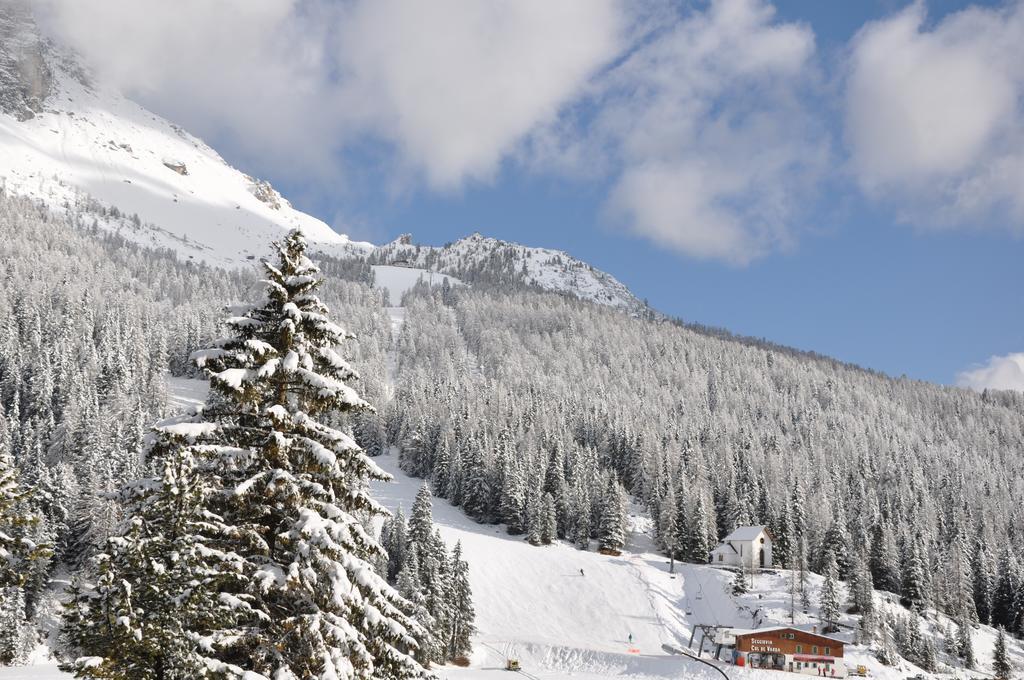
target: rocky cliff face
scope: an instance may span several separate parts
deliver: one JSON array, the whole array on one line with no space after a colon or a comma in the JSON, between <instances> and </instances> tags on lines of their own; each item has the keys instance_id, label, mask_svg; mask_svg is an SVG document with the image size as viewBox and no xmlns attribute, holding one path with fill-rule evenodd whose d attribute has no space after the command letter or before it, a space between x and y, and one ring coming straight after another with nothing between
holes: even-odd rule
<instances>
[{"instance_id":1,"label":"rocky cliff face","mask_svg":"<svg viewBox=\"0 0 1024 680\"><path fill-rule=\"evenodd\" d=\"M0 111L13 116L21 121L29 120L43 111L43 105L53 89L53 75L46 58L47 46L36 28L28 3L20 0L0 0Z\"/></svg>"}]
</instances>

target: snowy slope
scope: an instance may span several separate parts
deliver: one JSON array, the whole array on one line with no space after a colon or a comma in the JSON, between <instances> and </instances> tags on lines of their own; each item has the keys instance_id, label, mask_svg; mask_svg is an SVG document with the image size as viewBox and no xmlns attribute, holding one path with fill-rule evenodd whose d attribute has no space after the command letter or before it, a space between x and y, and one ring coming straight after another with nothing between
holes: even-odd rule
<instances>
[{"instance_id":1,"label":"snowy slope","mask_svg":"<svg viewBox=\"0 0 1024 680\"><path fill-rule=\"evenodd\" d=\"M757 575L753 592L736 598L730 592L733 573L706 565L676 564L677 574L670 574L666 558L653 552L643 531L649 523L634 514L631 542L621 557L607 557L562 543L538 548L507 534L502 526L478 525L443 499L434 499L433 516L449 546L461 540L470 571L478 628L471 669L443 668L438 677L468 680L502 679L503 654L519 659L528 674L537 678L612 678L651 679L720 677L715 671L664 651L663 643L686 649L693 624L707 624L751 628L789 624L788 571ZM408 512L423 481L402 474L395 453L374 460L396 478L393 482L374 484L374 495L393 511L400 506ZM845 662L848 666L867 665L871 677L897 680L921 673L920 669L904 661L899 667L885 667L863 646L847 644ZM923 674L927 677L984 677L990 673L995 631L982 625L972 633L980 673ZM723 663L719 665L730 677L751 680L782 680L792 676L773 671L742 669ZM798 609L795 624L806 629L820 624L814 606L806 613ZM845 630L834 635L852 643L854 618L844 615ZM1016 665L1024 663L1024 651L1017 640L1009 643ZM879 605L897 612L903 609L878 592ZM813 602L821 585L821 576L809 575ZM704 658L714 651L708 642ZM629 632L635 637L632 645L627 642Z\"/></svg>"},{"instance_id":2,"label":"snowy slope","mask_svg":"<svg viewBox=\"0 0 1024 680\"><path fill-rule=\"evenodd\" d=\"M209 146L171 123L92 81L82 67L40 36L28 13L8 0L0 1L0 182L6 191L34 197L61 211L68 204L86 204L90 198L127 216L137 215L145 227L122 231L126 236L144 244L169 247L189 257L221 265L237 265L266 252L270 240L289 228L300 227L318 248L334 254L367 250L370 244L352 243L317 219L296 210L271 187L231 167Z\"/></svg>"},{"instance_id":3,"label":"snowy slope","mask_svg":"<svg viewBox=\"0 0 1024 680\"><path fill-rule=\"evenodd\" d=\"M69 674L61 673L58 669L55 664L47 664L23 667L0 668L0 680L70 680L73 676Z\"/></svg>"},{"instance_id":4,"label":"snowy slope","mask_svg":"<svg viewBox=\"0 0 1024 680\"><path fill-rule=\"evenodd\" d=\"M389 306L398 307L404 294L422 280L432 285L442 285L445 280L451 285L462 285L461 281L454 277L419 268L400 266L376 265L372 267L374 274L374 285L378 288L387 290L389 294Z\"/></svg>"},{"instance_id":5,"label":"snowy slope","mask_svg":"<svg viewBox=\"0 0 1024 680\"><path fill-rule=\"evenodd\" d=\"M645 311L646 305L632 294L626 286L610 275L559 250L529 247L475 234L441 247L414 245L406 235L393 242L377 248L368 255L371 262L383 264L401 263L455 276L471 284L479 279L493 285L522 285L575 296L581 299L634 312Z\"/></svg>"}]
</instances>

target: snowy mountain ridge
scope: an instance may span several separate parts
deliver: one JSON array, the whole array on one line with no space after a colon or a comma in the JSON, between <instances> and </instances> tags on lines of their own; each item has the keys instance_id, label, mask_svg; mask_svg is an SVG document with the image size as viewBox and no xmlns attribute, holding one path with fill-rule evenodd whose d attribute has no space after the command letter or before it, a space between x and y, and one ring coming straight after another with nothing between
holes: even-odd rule
<instances>
[{"instance_id":1,"label":"snowy mountain ridge","mask_svg":"<svg viewBox=\"0 0 1024 680\"><path fill-rule=\"evenodd\" d=\"M415 245L408 234L367 254L367 259L374 264L416 267L452 276L471 284L478 281L501 286L517 285L570 295L589 301L638 314L648 308L627 287L612 276L560 250L531 247L474 234L440 247Z\"/></svg>"},{"instance_id":2,"label":"snowy mountain ridge","mask_svg":"<svg viewBox=\"0 0 1024 680\"><path fill-rule=\"evenodd\" d=\"M140 244L174 249L183 256L222 266L238 266L267 252L269 242L288 229L300 227L321 251L341 255L368 250L371 244L352 242L321 221L292 207L269 183L247 175L227 164L216 151L181 128L96 82L73 56L42 36L26 4L9 0L0 2L0 184L6 192L32 197L56 211L84 208L97 215L97 225L114 230Z\"/></svg>"}]
</instances>

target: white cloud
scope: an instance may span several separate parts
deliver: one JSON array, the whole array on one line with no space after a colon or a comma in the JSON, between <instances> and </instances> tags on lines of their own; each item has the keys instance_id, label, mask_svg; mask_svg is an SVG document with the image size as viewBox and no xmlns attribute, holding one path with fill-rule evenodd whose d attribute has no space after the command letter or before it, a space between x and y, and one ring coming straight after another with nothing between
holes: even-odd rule
<instances>
[{"instance_id":1,"label":"white cloud","mask_svg":"<svg viewBox=\"0 0 1024 680\"><path fill-rule=\"evenodd\" d=\"M846 95L846 137L851 151L853 168L863 190L870 196L892 202L907 220L922 226L953 226L988 222L1015 229L1024 228L1024 111L1021 104L1024 93L1024 1L993 9L971 8L948 16L931 28L925 28L925 6L918 2L892 17L866 25L852 41Z\"/></svg>"},{"instance_id":2,"label":"white cloud","mask_svg":"<svg viewBox=\"0 0 1024 680\"><path fill-rule=\"evenodd\" d=\"M83 53L103 76L162 113L221 146L234 158L294 179L344 192L360 185L351 174L368 166L401 189L422 186L441 192L495 180L506 162L526 171L569 175L576 181L610 184L606 214L616 223L656 243L689 255L744 263L796 242L802 198L811 194L828 154L827 138L803 99L814 80L814 35L807 25L778 22L768 0L713 0L705 9L681 9L669 3L640 5L616 0L492 0L488 2L377 0L181 0L170 4L161 0L37 0L53 33Z\"/></svg>"},{"instance_id":3,"label":"white cloud","mask_svg":"<svg viewBox=\"0 0 1024 680\"><path fill-rule=\"evenodd\" d=\"M1017 390L1024 391L1024 353L1012 353L1005 356L994 356L989 359L988 363L982 366L962 372L957 376L957 384L980 391L984 389L1011 390Z\"/></svg>"},{"instance_id":4,"label":"white cloud","mask_svg":"<svg viewBox=\"0 0 1024 680\"><path fill-rule=\"evenodd\" d=\"M827 139L802 99L813 80L814 35L808 26L776 22L772 6L760 0L717 0L704 12L688 13L639 47L627 60L607 74L601 94L602 108L593 130L621 165L608 206L611 215L636 233L687 255L744 263L795 241L799 216L798 196L811 190L827 156Z\"/></svg>"},{"instance_id":5,"label":"white cloud","mask_svg":"<svg viewBox=\"0 0 1024 680\"><path fill-rule=\"evenodd\" d=\"M80 51L103 77L201 135L230 140L236 154L261 162L288 163L287 171L310 178L329 172L333 181L341 163L338 151L374 138L393 147L388 155L415 177L423 177L431 188L453 189L471 180L487 180L533 128L553 118L595 71L619 51L623 16L614 0L572 0L556 3L534 0L404 2L400 0L227 0L218 3L205 0L106 0L100 3L77 0L36 0L51 31Z\"/></svg>"},{"instance_id":6,"label":"white cloud","mask_svg":"<svg viewBox=\"0 0 1024 680\"><path fill-rule=\"evenodd\" d=\"M351 77L345 85L346 101L362 103L363 122L398 146L405 162L424 171L429 184L434 188L453 189L467 180L489 180L502 162L533 129L553 120L565 104L573 100L596 70L619 52L624 21L615 4L611 0L562 2L542 0L503 0L492 2L373 0L355 5L346 17L339 42L340 62Z\"/></svg>"},{"instance_id":7,"label":"white cloud","mask_svg":"<svg viewBox=\"0 0 1024 680\"><path fill-rule=\"evenodd\" d=\"M78 0L33 0L45 29L77 51L101 79L202 136L216 140L237 155L265 163L281 164L300 173L330 174L333 167L331 139L335 136L334 101L329 81L330 65L323 57L329 31L337 13L328 2L301 2L297 0L175 0L105 0L101 2L82 2Z\"/></svg>"}]
</instances>

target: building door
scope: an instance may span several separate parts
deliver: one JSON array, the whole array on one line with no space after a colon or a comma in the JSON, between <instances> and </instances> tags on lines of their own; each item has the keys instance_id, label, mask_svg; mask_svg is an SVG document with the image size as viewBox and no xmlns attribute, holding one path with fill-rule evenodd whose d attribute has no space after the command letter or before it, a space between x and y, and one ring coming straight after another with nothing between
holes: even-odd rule
<instances>
[{"instance_id":1,"label":"building door","mask_svg":"<svg viewBox=\"0 0 1024 680\"><path fill-rule=\"evenodd\" d=\"M764 569L765 563L765 554L763 546L759 551L759 557L760 567Z\"/></svg>"}]
</instances>

